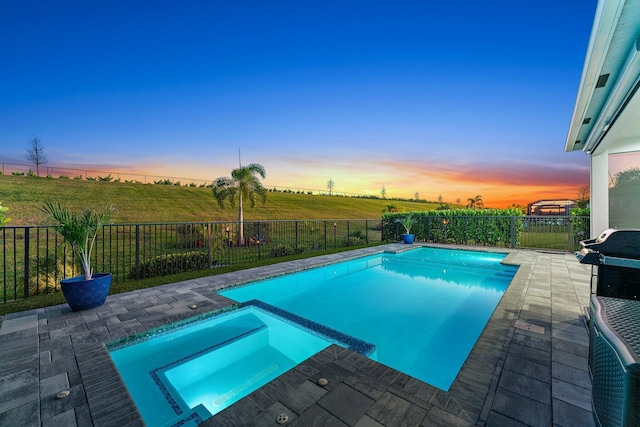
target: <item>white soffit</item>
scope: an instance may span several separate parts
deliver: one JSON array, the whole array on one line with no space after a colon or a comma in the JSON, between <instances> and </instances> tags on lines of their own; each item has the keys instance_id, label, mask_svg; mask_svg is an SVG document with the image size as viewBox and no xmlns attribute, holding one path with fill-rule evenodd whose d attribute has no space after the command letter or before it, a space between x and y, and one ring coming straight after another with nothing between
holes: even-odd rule
<instances>
[{"instance_id":1,"label":"white soffit","mask_svg":"<svg viewBox=\"0 0 640 427\"><path fill-rule=\"evenodd\" d=\"M581 81L565 147L565 151L583 150L589 154L600 145L605 144L613 148L613 141L640 132L640 123L636 124L628 119L623 120L624 115L638 116L627 110L638 104L632 101L640 96L640 91L631 92L640 79L640 0L601 0L597 8ZM630 135L622 134L627 131Z\"/></svg>"}]
</instances>

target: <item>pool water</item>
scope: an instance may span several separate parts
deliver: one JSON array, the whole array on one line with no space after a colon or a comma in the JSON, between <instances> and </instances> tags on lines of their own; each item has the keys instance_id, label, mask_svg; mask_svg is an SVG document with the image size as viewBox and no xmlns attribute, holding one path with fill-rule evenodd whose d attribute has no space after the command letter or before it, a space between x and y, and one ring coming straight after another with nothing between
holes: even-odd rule
<instances>
[{"instance_id":1,"label":"pool water","mask_svg":"<svg viewBox=\"0 0 640 427\"><path fill-rule=\"evenodd\" d=\"M259 282L219 292L224 296L239 301L259 300L313 321L374 344L378 350L371 357L378 361L444 390L448 390L509 284L517 268L499 263L506 254L431 248L426 247L395 254L376 255Z\"/></svg>"},{"instance_id":2,"label":"pool water","mask_svg":"<svg viewBox=\"0 0 640 427\"><path fill-rule=\"evenodd\" d=\"M112 349L110 354L144 420L147 425L185 425L184 420L189 419L196 425L245 396L336 341L291 324L261 309L250 306L198 322L135 344Z\"/></svg>"}]
</instances>

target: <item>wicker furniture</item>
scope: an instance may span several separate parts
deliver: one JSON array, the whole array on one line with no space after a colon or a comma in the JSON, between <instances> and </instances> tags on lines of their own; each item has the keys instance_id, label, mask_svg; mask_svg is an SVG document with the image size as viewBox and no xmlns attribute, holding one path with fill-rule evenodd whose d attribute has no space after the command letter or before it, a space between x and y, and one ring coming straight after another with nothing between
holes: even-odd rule
<instances>
[{"instance_id":1,"label":"wicker furniture","mask_svg":"<svg viewBox=\"0 0 640 427\"><path fill-rule=\"evenodd\" d=\"M595 423L600 426L640 426L640 301L591 295L591 304L589 365L592 379L592 399Z\"/></svg>"}]
</instances>

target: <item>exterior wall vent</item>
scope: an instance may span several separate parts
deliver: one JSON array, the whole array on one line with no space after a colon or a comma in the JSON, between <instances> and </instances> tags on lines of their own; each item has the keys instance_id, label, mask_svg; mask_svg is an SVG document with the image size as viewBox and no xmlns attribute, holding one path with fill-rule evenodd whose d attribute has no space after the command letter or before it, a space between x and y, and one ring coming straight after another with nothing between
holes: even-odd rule
<instances>
[{"instance_id":1,"label":"exterior wall vent","mask_svg":"<svg viewBox=\"0 0 640 427\"><path fill-rule=\"evenodd\" d=\"M591 119L592 118L585 118L582 123L583 125L585 124L589 124Z\"/></svg>"},{"instance_id":2,"label":"exterior wall vent","mask_svg":"<svg viewBox=\"0 0 640 427\"><path fill-rule=\"evenodd\" d=\"M600 75L598 79L595 87L598 88L604 87L606 84L610 74L602 74L604 75Z\"/></svg>"}]
</instances>

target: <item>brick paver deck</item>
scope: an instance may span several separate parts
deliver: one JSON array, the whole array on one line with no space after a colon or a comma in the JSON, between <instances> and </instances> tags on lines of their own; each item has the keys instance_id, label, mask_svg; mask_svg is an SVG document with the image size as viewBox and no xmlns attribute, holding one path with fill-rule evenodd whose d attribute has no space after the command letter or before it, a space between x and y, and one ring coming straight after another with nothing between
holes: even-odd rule
<instances>
[{"instance_id":1,"label":"brick paver deck","mask_svg":"<svg viewBox=\"0 0 640 427\"><path fill-rule=\"evenodd\" d=\"M583 316L589 300L589 269L581 264L570 254L508 249L507 262L521 266L449 391L443 391L336 345L327 348L205 422L202 426L277 426L276 416L287 413L290 426L358 426L592 426L590 379L587 368L588 335ZM0 328L0 426L139 426L144 424L109 356L104 343L230 305L232 301L218 295L215 289L385 250L405 250L407 246L392 244L177 283L156 288L109 296L105 305L93 310L73 313L64 305L6 315ZM70 390L69 397L60 399L55 396L63 390ZM322 377L328 379L327 386L319 386L316 381Z\"/></svg>"}]
</instances>

